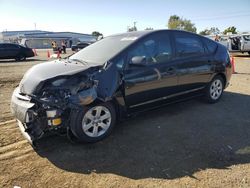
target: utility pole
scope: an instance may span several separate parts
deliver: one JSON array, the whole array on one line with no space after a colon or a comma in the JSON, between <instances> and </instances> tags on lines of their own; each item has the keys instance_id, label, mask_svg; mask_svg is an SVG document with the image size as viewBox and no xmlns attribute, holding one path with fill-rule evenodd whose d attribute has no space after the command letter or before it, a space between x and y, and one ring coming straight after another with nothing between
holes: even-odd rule
<instances>
[{"instance_id":1,"label":"utility pole","mask_svg":"<svg viewBox=\"0 0 250 188\"><path fill-rule=\"evenodd\" d=\"M134 21L133 24L134 22L134 29L136 27L136 23L138 22Z\"/></svg>"},{"instance_id":2,"label":"utility pole","mask_svg":"<svg viewBox=\"0 0 250 188\"><path fill-rule=\"evenodd\" d=\"M36 23L34 23L35 31L36 29Z\"/></svg>"}]
</instances>

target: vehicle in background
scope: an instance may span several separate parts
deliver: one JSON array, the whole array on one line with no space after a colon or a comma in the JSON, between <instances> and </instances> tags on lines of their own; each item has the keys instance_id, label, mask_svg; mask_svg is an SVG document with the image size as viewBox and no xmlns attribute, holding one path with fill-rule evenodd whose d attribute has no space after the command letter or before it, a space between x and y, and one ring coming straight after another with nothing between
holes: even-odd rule
<instances>
[{"instance_id":1,"label":"vehicle in background","mask_svg":"<svg viewBox=\"0 0 250 188\"><path fill-rule=\"evenodd\" d=\"M217 41L227 47L228 51L232 53L232 52L236 52L247 53L250 55L250 34L234 34L230 35L219 35L218 37L219 41ZM213 39L216 37L214 36L209 36L209 38Z\"/></svg>"},{"instance_id":2,"label":"vehicle in background","mask_svg":"<svg viewBox=\"0 0 250 188\"><path fill-rule=\"evenodd\" d=\"M11 106L12 111L24 136L31 142L41 138L44 133L51 131L67 131L69 138L76 138L81 141L88 142L98 142L109 135L117 121L136 113L168 104L174 102L203 95L207 102L212 103L219 102L224 90L228 85L232 72L232 67L227 49L222 45L214 41L190 32L175 30L153 30L124 33L110 36L96 42L79 51L68 58L35 65L25 74L18 87L13 91Z\"/></svg>"},{"instance_id":3,"label":"vehicle in background","mask_svg":"<svg viewBox=\"0 0 250 188\"><path fill-rule=\"evenodd\" d=\"M17 61L22 61L26 59L28 57L33 57L34 55L33 49L25 47L18 44L8 43L0 43L0 59L15 59Z\"/></svg>"},{"instance_id":4,"label":"vehicle in background","mask_svg":"<svg viewBox=\"0 0 250 188\"><path fill-rule=\"evenodd\" d=\"M71 46L72 51L75 51L76 52L88 46L94 42L77 42L76 44Z\"/></svg>"}]
</instances>

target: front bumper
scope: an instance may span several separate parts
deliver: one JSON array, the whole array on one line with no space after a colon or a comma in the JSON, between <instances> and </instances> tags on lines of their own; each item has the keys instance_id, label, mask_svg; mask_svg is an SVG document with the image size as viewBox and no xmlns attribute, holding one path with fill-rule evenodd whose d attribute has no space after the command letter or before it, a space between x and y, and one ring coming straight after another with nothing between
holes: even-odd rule
<instances>
[{"instance_id":1,"label":"front bumper","mask_svg":"<svg viewBox=\"0 0 250 188\"><path fill-rule=\"evenodd\" d=\"M34 143L33 144L34 138L32 137L33 136L29 134L26 129L27 129L23 123L17 119L17 124L21 132L24 137L29 143L33 145Z\"/></svg>"},{"instance_id":2,"label":"front bumper","mask_svg":"<svg viewBox=\"0 0 250 188\"><path fill-rule=\"evenodd\" d=\"M16 118L17 119L21 122L24 123L29 122L29 116L28 118L27 113L35 104L30 102L30 98L27 97L20 94L20 92L19 87L15 89L12 95L11 102L11 111Z\"/></svg>"},{"instance_id":3,"label":"front bumper","mask_svg":"<svg viewBox=\"0 0 250 188\"><path fill-rule=\"evenodd\" d=\"M17 124L21 132L26 139L32 144L34 143L32 142L43 134L43 132L38 125L34 124L33 109L32 109L35 105L34 103L30 102L30 98L29 98L26 96L21 95L19 92L19 88L16 88L13 93L11 100L11 111L17 120Z\"/></svg>"}]
</instances>

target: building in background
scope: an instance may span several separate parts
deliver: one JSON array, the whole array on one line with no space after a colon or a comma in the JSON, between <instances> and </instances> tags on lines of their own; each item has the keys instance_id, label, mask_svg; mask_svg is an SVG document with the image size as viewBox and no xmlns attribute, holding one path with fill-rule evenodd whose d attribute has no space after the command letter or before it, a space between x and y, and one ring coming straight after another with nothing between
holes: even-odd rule
<instances>
[{"instance_id":1,"label":"building in background","mask_svg":"<svg viewBox=\"0 0 250 188\"><path fill-rule=\"evenodd\" d=\"M25 46L38 49L51 48L51 44L52 40L57 42L58 46L60 46L63 40L67 42L67 47L70 47L78 42L92 42L96 41L96 37L92 35L88 34L77 33L71 32L52 32L37 30L30 30L26 31L4 31L0 33L0 42L3 42L18 43Z\"/></svg>"}]
</instances>

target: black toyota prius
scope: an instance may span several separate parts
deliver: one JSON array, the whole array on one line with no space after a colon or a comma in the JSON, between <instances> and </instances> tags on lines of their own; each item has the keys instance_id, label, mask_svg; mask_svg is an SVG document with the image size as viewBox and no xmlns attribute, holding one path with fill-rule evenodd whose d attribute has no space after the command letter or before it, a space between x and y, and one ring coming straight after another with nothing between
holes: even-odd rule
<instances>
[{"instance_id":1,"label":"black toyota prius","mask_svg":"<svg viewBox=\"0 0 250 188\"><path fill-rule=\"evenodd\" d=\"M69 136L85 142L96 142L109 135L117 121L125 118L131 114L149 109L191 96L203 95L205 100L210 103L218 102L229 82L232 72L229 54L225 47L209 39L196 34L177 30L157 30L153 31L147 31L131 32L109 36L87 47L68 58L39 64L28 70L13 94L11 104L12 111L24 136L32 143L43 136L45 132L66 130Z\"/></svg>"}]
</instances>

